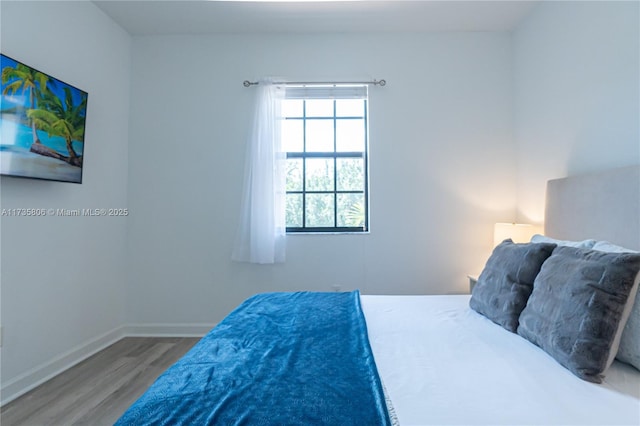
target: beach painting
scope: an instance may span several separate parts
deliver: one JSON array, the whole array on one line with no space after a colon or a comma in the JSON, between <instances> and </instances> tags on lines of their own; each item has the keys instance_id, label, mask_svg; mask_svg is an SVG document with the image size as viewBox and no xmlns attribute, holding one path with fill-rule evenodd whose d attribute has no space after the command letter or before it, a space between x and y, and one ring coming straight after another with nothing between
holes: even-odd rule
<instances>
[{"instance_id":1,"label":"beach painting","mask_svg":"<svg viewBox=\"0 0 640 426\"><path fill-rule=\"evenodd\" d=\"M82 183L85 125L88 93L4 55L0 55L1 60L0 143L0 174L14 176L78 183Z\"/></svg>"}]
</instances>

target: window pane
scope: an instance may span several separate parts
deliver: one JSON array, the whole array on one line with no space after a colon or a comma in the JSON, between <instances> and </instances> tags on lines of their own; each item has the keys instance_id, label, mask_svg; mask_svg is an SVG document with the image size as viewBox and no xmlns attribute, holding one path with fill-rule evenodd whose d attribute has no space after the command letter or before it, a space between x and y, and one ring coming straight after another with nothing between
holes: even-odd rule
<instances>
[{"instance_id":1,"label":"window pane","mask_svg":"<svg viewBox=\"0 0 640 426\"><path fill-rule=\"evenodd\" d=\"M310 119L306 121L306 152L334 152L334 135L333 120L316 120Z\"/></svg>"},{"instance_id":2,"label":"window pane","mask_svg":"<svg viewBox=\"0 0 640 426\"><path fill-rule=\"evenodd\" d=\"M284 117L303 117L303 100L295 100L287 99L282 102L281 115Z\"/></svg>"},{"instance_id":3,"label":"window pane","mask_svg":"<svg viewBox=\"0 0 640 426\"><path fill-rule=\"evenodd\" d=\"M365 132L364 119L354 119L350 120L344 119L342 120L337 120L336 125L336 151L341 152L363 152L364 150Z\"/></svg>"},{"instance_id":4,"label":"window pane","mask_svg":"<svg viewBox=\"0 0 640 426\"><path fill-rule=\"evenodd\" d=\"M338 201L338 227L365 227L365 219L364 196L363 194L338 194L337 203Z\"/></svg>"},{"instance_id":5,"label":"window pane","mask_svg":"<svg viewBox=\"0 0 640 426\"><path fill-rule=\"evenodd\" d=\"M342 191L364 191L364 160L361 158L354 159L350 158L339 158L336 160L337 172L337 190Z\"/></svg>"},{"instance_id":6,"label":"window pane","mask_svg":"<svg viewBox=\"0 0 640 426\"><path fill-rule=\"evenodd\" d=\"M303 227L302 214L302 194L286 194L286 227Z\"/></svg>"},{"instance_id":7,"label":"window pane","mask_svg":"<svg viewBox=\"0 0 640 426\"><path fill-rule=\"evenodd\" d=\"M286 174L286 191L303 191L303 184L302 180L303 172L303 160L299 158L287 159L286 167L287 165Z\"/></svg>"},{"instance_id":8,"label":"window pane","mask_svg":"<svg viewBox=\"0 0 640 426\"><path fill-rule=\"evenodd\" d=\"M334 227L334 194L306 194L306 227Z\"/></svg>"},{"instance_id":9,"label":"window pane","mask_svg":"<svg viewBox=\"0 0 640 426\"><path fill-rule=\"evenodd\" d=\"M364 117L364 100L360 99L340 99L336 101L336 116L343 117Z\"/></svg>"},{"instance_id":10,"label":"window pane","mask_svg":"<svg viewBox=\"0 0 640 426\"><path fill-rule=\"evenodd\" d=\"M331 158L327 159L322 158L318 159L306 159L306 191L334 191L334 160Z\"/></svg>"},{"instance_id":11,"label":"window pane","mask_svg":"<svg viewBox=\"0 0 640 426\"><path fill-rule=\"evenodd\" d=\"M306 100L306 117L333 117L333 100L329 99L319 99L315 100Z\"/></svg>"},{"instance_id":12,"label":"window pane","mask_svg":"<svg viewBox=\"0 0 640 426\"><path fill-rule=\"evenodd\" d=\"M282 149L287 152L303 152L303 120L282 120L282 133L281 137L282 143Z\"/></svg>"},{"instance_id":13,"label":"window pane","mask_svg":"<svg viewBox=\"0 0 640 426\"><path fill-rule=\"evenodd\" d=\"M350 91L340 89L339 99L334 98L336 87L312 86L295 91L287 89L287 94L292 97L282 102L282 147L289 157L286 161L286 223L292 232L313 229L313 232L336 231L340 228L356 231L364 231L369 219L365 213L367 194L367 99L355 99L367 93L361 89Z\"/></svg>"}]
</instances>

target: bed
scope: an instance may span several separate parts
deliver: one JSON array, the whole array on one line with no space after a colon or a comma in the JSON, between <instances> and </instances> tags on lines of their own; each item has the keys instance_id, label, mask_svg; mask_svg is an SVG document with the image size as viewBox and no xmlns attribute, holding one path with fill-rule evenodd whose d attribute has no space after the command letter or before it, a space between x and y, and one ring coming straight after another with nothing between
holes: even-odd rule
<instances>
[{"instance_id":1,"label":"bed","mask_svg":"<svg viewBox=\"0 0 640 426\"><path fill-rule=\"evenodd\" d=\"M495 249L472 295L415 296L382 296L353 293L305 293L256 295L241 305L160 378L121 418L117 424L368 424L435 425L453 424L560 425L640 425L640 370L617 359L609 351L600 357L600 341L585 343L587 360L568 358L547 342L562 346L564 328L571 328L573 321L563 320L561 329L545 333L544 322L554 315L545 310L557 302L541 303L545 285L552 285L559 268L566 268L565 256L579 256L579 262L605 262L624 269L624 294L607 288L602 292L618 311L604 315L605 330L609 320L617 315L628 325L610 332L620 350L633 351L637 337L640 307L633 304L638 283L638 255L620 252L622 248L640 251L640 167L633 166L594 175L578 176L548 181L545 236L568 245L546 242L530 245L541 258L535 281L522 304L519 324L483 311L482 296L492 279L492 258L499 269L512 261L498 262L497 252L513 253L523 247L506 242ZM582 333L597 328L583 321L575 332ZM591 296L589 306L605 303ZM598 371L591 371L593 358L597 358ZM570 246L587 241L589 248ZM580 290L570 289L571 297ZM605 246L607 252L593 249Z\"/></svg>"}]
</instances>

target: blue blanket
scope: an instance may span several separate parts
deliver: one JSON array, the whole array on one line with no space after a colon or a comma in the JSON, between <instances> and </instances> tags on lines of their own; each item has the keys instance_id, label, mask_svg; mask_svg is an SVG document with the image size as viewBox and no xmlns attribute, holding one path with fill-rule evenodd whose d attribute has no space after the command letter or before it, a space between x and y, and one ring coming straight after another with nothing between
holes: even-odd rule
<instances>
[{"instance_id":1,"label":"blue blanket","mask_svg":"<svg viewBox=\"0 0 640 426\"><path fill-rule=\"evenodd\" d=\"M358 291L348 293L316 293L308 292L259 294L245 301L199 342L181 359L171 367L125 412L115 425L383 425L390 424L381 384L369 343Z\"/></svg>"}]
</instances>

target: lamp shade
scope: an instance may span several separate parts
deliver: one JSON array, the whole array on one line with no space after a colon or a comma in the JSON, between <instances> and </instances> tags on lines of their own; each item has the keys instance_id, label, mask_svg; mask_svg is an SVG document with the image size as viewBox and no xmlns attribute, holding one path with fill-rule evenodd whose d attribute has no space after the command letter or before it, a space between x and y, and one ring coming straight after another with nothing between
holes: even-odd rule
<instances>
[{"instance_id":1,"label":"lamp shade","mask_svg":"<svg viewBox=\"0 0 640 426\"><path fill-rule=\"evenodd\" d=\"M494 226L494 246L496 246L506 239L511 238L514 243L524 243L529 242L532 236L536 234L541 234L543 230L541 225L510 223L496 223Z\"/></svg>"}]
</instances>

